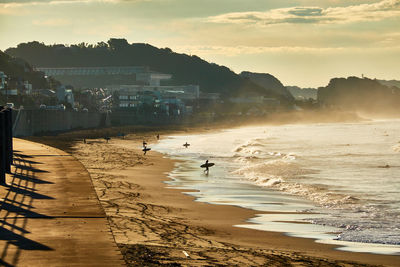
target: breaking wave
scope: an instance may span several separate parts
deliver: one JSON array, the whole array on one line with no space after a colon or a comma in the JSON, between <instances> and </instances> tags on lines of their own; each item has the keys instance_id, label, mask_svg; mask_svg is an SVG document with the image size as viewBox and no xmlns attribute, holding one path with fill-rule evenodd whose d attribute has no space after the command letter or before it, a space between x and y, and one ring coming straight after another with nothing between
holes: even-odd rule
<instances>
[{"instance_id":1,"label":"breaking wave","mask_svg":"<svg viewBox=\"0 0 400 267\"><path fill-rule=\"evenodd\" d=\"M293 195L304 197L326 208L338 208L340 207L357 204L360 200L356 197L340 193L333 192L325 186L312 184L303 184L299 182L302 178L302 176L313 173L315 171L304 169L294 161L295 157L295 156L291 154L285 155L280 159L265 161L258 163L251 163L245 158L240 158L242 162L247 162L245 166L231 172L240 175L252 183L259 186L266 187Z\"/></svg>"}]
</instances>

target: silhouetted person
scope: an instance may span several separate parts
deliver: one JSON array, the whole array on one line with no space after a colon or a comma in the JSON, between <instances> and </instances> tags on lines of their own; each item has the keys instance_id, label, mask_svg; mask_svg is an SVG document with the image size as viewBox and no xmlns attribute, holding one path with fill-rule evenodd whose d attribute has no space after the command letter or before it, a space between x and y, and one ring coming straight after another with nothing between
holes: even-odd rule
<instances>
[{"instance_id":1,"label":"silhouetted person","mask_svg":"<svg viewBox=\"0 0 400 267\"><path fill-rule=\"evenodd\" d=\"M106 141L107 144L111 138L109 137L104 137L104 138Z\"/></svg>"},{"instance_id":2,"label":"silhouetted person","mask_svg":"<svg viewBox=\"0 0 400 267\"><path fill-rule=\"evenodd\" d=\"M85 145L86 143L86 139L84 137L83 142Z\"/></svg>"},{"instance_id":3,"label":"silhouetted person","mask_svg":"<svg viewBox=\"0 0 400 267\"><path fill-rule=\"evenodd\" d=\"M186 143L182 145L186 148L189 148L187 147L191 145L186 142Z\"/></svg>"},{"instance_id":4,"label":"silhouetted person","mask_svg":"<svg viewBox=\"0 0 400 267\"><path fill-rule=\"evenodd\" d=\"M156 134L158 135L156 136L158 141L160 138L159 134Z\"/></svg>"},{"instance_id":5,"label":"silhouetted person","mask_svg":"<svg viewBox=\"0 0 400 267\"><path fill-rule=\"evenodd\" d=\"M209 170L208 161L207 159L205 164L206 166L204 171L206 174L207 176L209 174Z\"/></svg>"},{"instance_id":6,"label":"silhouetted person","mask_svg":"<svg viewBox=\"0 0 400 267\"><path fill-rule=\"evenodd\" d=\"M145 156L148 150L149 152L151 149L152 148L147 148L145 145L144 148L142 150L144 153Z\"/></svg>"},{"instance_id":7,"label":"silhouetted person","mask_svg":"<svg viewBox=\"0 0 400 267\"><path fill-rule=\"evenodd\" d=\"M146 143L144 139L143 142L143 146L145 149L147 145L147 141Z\"/></svg>"}]
</instances>

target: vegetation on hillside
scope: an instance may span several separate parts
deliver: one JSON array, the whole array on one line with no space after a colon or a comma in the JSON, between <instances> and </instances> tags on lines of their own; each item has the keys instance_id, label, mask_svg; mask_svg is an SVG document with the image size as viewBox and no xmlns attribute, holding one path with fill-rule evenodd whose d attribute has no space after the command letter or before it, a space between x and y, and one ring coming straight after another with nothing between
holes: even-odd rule
<instances>
[{"instance_id":1,"label":"vegetation on hillside","mask_svg":"<svg viewBox=\"0 0 400 267\"><path fill-rule=\"evenodd\" d=\"M33 70L32 66L24 60L19 58L15 58L1 51L0 52L0 71L4 72L7 76L9 80L19 80L23 81L26 80L32 85L33 89L46 89L50 88L49 82L45 78L42 72L38 72Z\"/></svg>"},{"instance_id":2,"label":"vegetation on hillside","mask_svg":"<svg viewBox=\"0 0 400 267\"><path fill-rule=\"evenodd\" d=\"M372 80L367 78L348 77L348 78L333 78L326 87L320 87L318 90L318 102L321 104L326 106L337 107L345 109L358 110L369 112L380 112L385 111L398 113L400 110L400 88L392 86L391 87L383 85L376 80Z\"/></svg>"},{"instance_id":3,"label":"vegetation on hillside","mask_svg":"<svg viewBox=\"0 0 400 267\"><path fill-rule=\"evenodd\" d=\"M124 39L110 39L107 43L101 42L95 45L83 43L76 45L65 46L61 44L47 45L37 42L21 43L15 48L6 49L6 53L13 56L23 58L35 66L40 67L72 67L95 66L147 66L153 71L172 74L174 78L168 83L177 85L192 84L199 84L202 92L207 92L220 93L222 97L254 94L269 97L275 97L286 103L285 96L280 95L269 89L258 85L248 79L238 75L226 67L205 61L197 56L177 53L168 48L164 48L160 49L149 44L137 43L130 44Z\"/></svg>"},{"instance_id":4,"label":"vegetation on hillside","mask_svg":"<svg viewBox=\"0 0 400 267\"><path fill-rule=\"evenodd\" d=\"M294 99L292 95L287 89L277 78L272 75L268 73L257 73L245 71L244 71L240 73L241 78L242 77L247 78L249 79L256 84L262 87L267 88L272 91L286 99L293 101Z\"/></svg>"}]
</instances>

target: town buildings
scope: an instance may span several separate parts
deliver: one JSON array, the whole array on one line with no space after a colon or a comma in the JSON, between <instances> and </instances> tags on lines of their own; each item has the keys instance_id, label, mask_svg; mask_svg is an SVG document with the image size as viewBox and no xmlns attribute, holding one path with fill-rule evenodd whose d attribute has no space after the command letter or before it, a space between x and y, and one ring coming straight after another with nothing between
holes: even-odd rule
<instances>
[{"instance_id":1,"label":"town buildings","mask_svg":"<svg viewBox=\"0 0 400 267\"><path fill-rule=\"evenodd\" d=\"M171 85L172 74L168 74L151 71L148 67L138 66L112 66L110 67L91 67L47 68L37 68L37 70L44 72L46 76L51 76L58 80L68 82L76 81L74 82L89 85L98 85L92 88L101 88L113 96L113 102L112 109L130 111L136 113L141 113L145 112L155 114L163 114L177 116L191 113L198 108L200 104L215 103L219 100L219 94L209 94L200 92L200 85ZM59 100L64 99L66 91L61 89L57 94ZM94 90L87 86L86 90Z\"/></svg>"}]
</instances>

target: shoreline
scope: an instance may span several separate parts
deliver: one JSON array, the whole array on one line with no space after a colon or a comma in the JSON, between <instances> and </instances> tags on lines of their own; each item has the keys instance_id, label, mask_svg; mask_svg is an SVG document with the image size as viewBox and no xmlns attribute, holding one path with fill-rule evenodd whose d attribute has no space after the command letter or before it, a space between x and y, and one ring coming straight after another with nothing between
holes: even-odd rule
<instances>
[{"instance_id":1,"label":"shoreline","mask_svg":"<svg viewBox=\"0 0 400 267\"><path fill-rule=\"evenodd\" d=\"M140 149L142 137L135 136L134 140L112 139L109 144L97 139L90 144L76 143L74 156L83 163L91 175L96 191L109 219L114 236L128 263L133 264L160 264L173 263L185 265L203 265L207 264L246 265L278 264L306 262L314 264L328 263L332 265L347 264L363 266L370 264L396 266L400 256L394 256L338 251L335 245L320 244L311 239L285 236L285 233L261 231L233 226L242 223L261 212L233 206L209 204L195 201L195 197L184 194L185 190L167 188L167 173L173 170L175 162L162 154L151 151L146 157L142 157ZM146 252L151 258L143 258L138 251ZM97 154L101 155L92 162L88 161ZM129 150L125 148L128 142ZM136 149L131 149L133 143Z\"/></svg>"}]
</instances>

